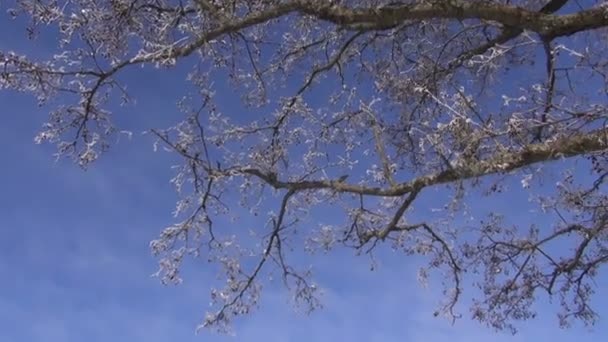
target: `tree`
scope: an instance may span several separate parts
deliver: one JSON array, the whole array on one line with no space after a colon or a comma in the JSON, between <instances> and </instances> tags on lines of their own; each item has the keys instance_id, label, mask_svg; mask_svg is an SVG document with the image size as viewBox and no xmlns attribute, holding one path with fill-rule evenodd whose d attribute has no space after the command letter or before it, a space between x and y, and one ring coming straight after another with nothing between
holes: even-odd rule
<instances>
[{"instance_id":1,"label":"tree","mask_svg":"<svg viewBox=\"0 0 608 342\"><path fill-rule=\"evenodd\" d=\"M9 51L0 52L0 87L33 93L41 105L59 103L35 141L56 143L58 157L69 157L85 168L97 159L120 130L111 123L117 100L131 101L120 73L146 65L167 69L191 64L187 78L194 88L178 103L186 118L171 128L150 130L159 143L174 151L182 160L173 182L182 199L176 206L177 221L151 243L152 252L160 258L159 276L166 283L179 283L179 268L185 257L202 255L221 266L227 286L210 292L217 310L208 314L203 325L226 330L233 319L254 309L269 271L278 272L297 300L311 310L318 306L317 290L308 273L290 263L290 248L352 248L358 253L369 253L386 246L425 256L429 263L419 274L424 279L429 269L441 269L446 279L445 304L436 311L457 319L461 292L479 287L482 297L470 304L471 317L498 329L514 329L514 322L535 317L534 300L543 293L560 300L560 324L578 320L592 324L598 317L591 305L595 277L608 259L608 215L604 181L608 173L606 116L608 2L597 0L481 0L329 1L307 0L99 0L17 0L9 14L29 18L29 38L51 31L58 39L57 53L40 61ZM552 226L507 226L498 210L481 221L461 222L454 218L467 210L467 196L493 196L517 180L536 200L529 204L554 213ZM417 222L415 206L421 195L434 188L442 189L444 209ZM236 207L246 208L252 216L263 216L267 223L249 232L216 223L235 214ZM564 159L585 163L584 171L558 166L564 177L554 187L540 184L545 171ZM246 112L231 112L216 98L220 88L239 94ZM321 207L342 213L341 224L328 223L313 213ZM319 228L307 228L311 219Z\"/></svg>"}]
</instances>

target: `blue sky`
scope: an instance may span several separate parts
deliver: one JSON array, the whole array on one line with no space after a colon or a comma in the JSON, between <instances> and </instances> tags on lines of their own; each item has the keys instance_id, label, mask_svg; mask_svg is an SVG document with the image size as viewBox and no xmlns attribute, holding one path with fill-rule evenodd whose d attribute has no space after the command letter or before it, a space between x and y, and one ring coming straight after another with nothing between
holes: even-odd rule
<instances>
[{"instance_id":1,"label":"blue sky","mask_svg":"<svg viewBox=\"0 0 608 342\"><path fill-rule=\"evenodd\" d=\"M370 273L368 259L340 252L312 257L306 261L314 264L319 283L325 291L324 309L307 316L295 312L288 302L288 296L278 287L271 287L265 292L260 309L252 315L238 321L234 337L205 333L193 334L209 302L208 289L215 276L207 270L204 263L189 262L183 285L164 287L150 275L156 271L156 261L149 253L148 242L156 237L160 229L172 221L171 213L176 197L168 181L171 176L170 159L166 154L153 152L150 138L135 134L132 140L123 139L93 167L85 172L68 161L54 162L51 147L34 145L33 138L46 113L34 105L30 96L0 91L0 142L3 160L0 172L0 341L17 342L145 341L150 342L181 341L388 341L525 341L547 339L554 341L600 341L600 336L608 336L606 317L593 328L575 326L569 330L557 330L557 322L550 304L539 304L539 319L520 325L520 334L496 333L464 318L452 326L446 321L432 316L438 293L432 288L426 290L417 285L414 262L401 254L386 251L378 255L380 268ZM167 73L146 73L130 80L139 100L125 122L143 122L152 127L159 127L175 110L174 104L180 94L181 78ZM21 32L13 33L16 27L3 15L0 19L0 49L9 49L43 55L53 42L28 43ZM499 205L515 203L508 208L513 215L519 214L517 205L526 196L524 192L495 199ZM608 318L608 302L601 294L596 297L597 308ZM606 290L608 283L605 276L598 281L598 286Z\"/></svg>"}]
</instances>

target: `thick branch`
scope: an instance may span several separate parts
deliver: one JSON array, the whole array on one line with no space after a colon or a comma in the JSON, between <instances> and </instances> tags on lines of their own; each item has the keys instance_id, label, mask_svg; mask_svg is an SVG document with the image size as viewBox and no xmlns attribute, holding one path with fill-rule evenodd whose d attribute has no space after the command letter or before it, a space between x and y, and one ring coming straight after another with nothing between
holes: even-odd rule
<instances>
[{"instance_id":1,"label":"thick branch","mask_svg":"<svg viewBox=\"0 0 608 342\"><path fill-rule=\"evenodd\" d=\"M508 172L540 162L546 162L564 158L573 157L606 149L608 148L608 129L601 129L591 132L562 138L540 144L532 144L513 152L499 152L493 156L484 160L476 161L460 166L456 166L444 171L419 177L409 181L385 188L350 184L340 181L325 180L292 182L279 181L274 173L265 173L257 169L246 168L234 171L255 176L278 189L304 190L331 189L340 192L345 192L376 196L401 196L426 187L495 174Z\"/></svg>"},{"instance_id":2,"label":"thick branch","mask_svg":"<svg viewBox=\"0 0 608 342\"><path fill-rule=\"evenodd\" d=\"M180 47L176 47L159 54L150 54L136 57L114 68L119 69L126 65L148 62L160 59L186 57L205 44L225 34L238 31L294 13L305 14L330 22L342 27L360 30L383 30L390 29L406 21L413 21L429 19L474 19L494 21L509 27L533 31L548 37L555 37L573 34L582 31L608 26L608 17L605 9L600 7L567 15L558 15L532 11L517 7L500 4L481 3L455 0L378 8L361 8L353 9L343 6L324 4L318 1L304 0L295 1L279 4L262 11L250 14L239 20L230 21L211 31L204 33L194 41Z\"/></svg>"}]
</instances>

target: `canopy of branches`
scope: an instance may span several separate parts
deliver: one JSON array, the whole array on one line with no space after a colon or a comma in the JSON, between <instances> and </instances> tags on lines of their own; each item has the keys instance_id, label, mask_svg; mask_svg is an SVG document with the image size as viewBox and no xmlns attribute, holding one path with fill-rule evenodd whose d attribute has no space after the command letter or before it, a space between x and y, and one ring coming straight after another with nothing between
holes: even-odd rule
<instances>
[{"instance_id":1,"label":"canopy of branches","mask_svg":"<svg viewBox=\"0 0 608 342\"><path fill-rule=\"evenodd\" d=\"M11 51L0 51L0 88L32 93L50 115L35 141L57 144L57 156L68 157L86 168L107 150L121 129L113 124L115 115L138 107L118 107L132 102L126 87L140 87L121 78L123 73L149 65L157 69L190 70L183 80L191 86L177 104L174 127L147 127L158 143L181 158L173 182L181 198L176 207L176 223L166 228L150 246L160 261L159 277L165 282L180 282L179 270L184 257L201 255L217 264L225 278L225 287L210 290L214 305L202 325L226 330L236 316L249 313L256 306L269 273L278 272L298 303L311 310L320 305L311 272L292 262L290 250L351 248L357 253L372 253L379 248L393 248L425 257L428 263L419 273L423 281L430 269L445 278L444 302L436 311L453 319L464 314L498 329L514 329L514 322L535 317L534 302L540 295L555 297L560 304L558 315L563 326L575 320L592 323L598 318L591 303L595 277L608 260L608 212L604 181L608 173L607 136L608 2L601 0L331 0L18 0L10 6L9 15L27 19L30 39L49 31L57 40L55 53L35 58ZM554 221L547 225L507 225L499 207L481 220L456 220L470 208L466 199L489 197L514 185L530 191L530 208L548 211ZM441 210L421 216L417 202L430 189L441 189ZM561 166L559 182L541 185L545 170L564 158L585 166L576 170ZM247 227L247 215L262 217L265 224ZM337 214L330 223L316 213L320 208ZM466 290L478 294L472 302L461 303ZM227 106L224 99L237 96L242 104Z\"/></svg>"}]
</instances>

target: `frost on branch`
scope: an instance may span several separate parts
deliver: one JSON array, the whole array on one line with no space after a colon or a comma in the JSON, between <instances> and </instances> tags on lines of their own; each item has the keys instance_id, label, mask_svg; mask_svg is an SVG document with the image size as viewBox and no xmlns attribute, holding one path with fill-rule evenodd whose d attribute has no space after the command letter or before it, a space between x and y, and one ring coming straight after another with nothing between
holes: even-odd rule
<instances>
[{"instance_id":1,"label":"frost on branch","mask_svg":"<svg viewBox=\"0 0 608 342\"><path fill-rule=\"evenodd\" d=\"M159 259L158 276L164 284L179 284L185 258L205 259L219 275L219 285L211 290L211 308L201 326L227 331L237 316L247 315L259 305L265 287L273 278L290 290L295 302L308 311L320 307L318 285L313 284L312 270L299 253L351 248L355 254L372 256L377 248L392 248L428 261L418 274L421 283L442 277L443 300L435 313L453 320L466 314L494 328L515 331L517 322L536 317L534 302L543 295L557 300L559 322L563 327L577 321L592 325L598 315L593 306L594 280L608 260L607 199L605 193L607 135L606 71L605 6L589 0L582 9L564 0L530 1L416 1L200 0L184 1L162 0L15 0L9 15L26 18L29 38L50 34L57 39L57 52L36 59L13 51L0 51L0 88L31 93L51 114L35 141L56 143L59 156L69 156L85 168L109 148L117 129L111 122L117 105L131 102L126 86L142 86L120 76L146 66L177 72L189 67L184 97L179 99L173 127L149 127L156 145L180 157L172 183L180 197L174 212L176 222L163 230L149 246ZM530 208L545 211L543 224L512 224L506 212L480 210L478 203L500 196L511 187L531 194ZM426 210L427 196L433 197L433 210ZM559 180L554 183L548 172L559 171ZM477 298L469 304L463 294Z\"/></svg>"}]
</instances>

